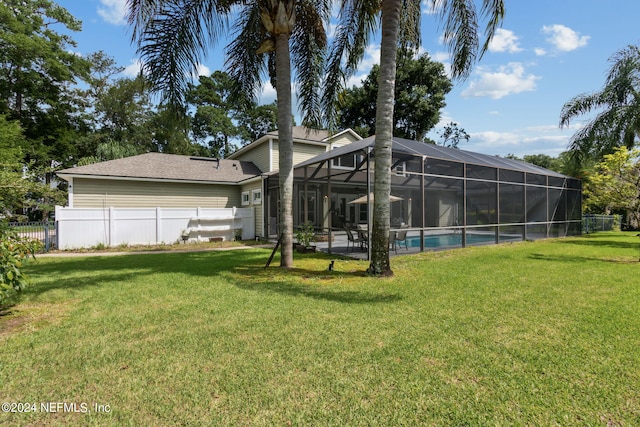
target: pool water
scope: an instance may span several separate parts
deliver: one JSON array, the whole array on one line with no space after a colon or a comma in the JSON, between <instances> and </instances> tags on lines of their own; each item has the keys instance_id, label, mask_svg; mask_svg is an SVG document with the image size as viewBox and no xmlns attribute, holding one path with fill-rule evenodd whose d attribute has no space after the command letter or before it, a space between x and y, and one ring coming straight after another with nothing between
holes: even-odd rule
<instances>
[{"instance_id":1,"label":"pool water","mask_svg":"<svg viewBox=\"0 0 640 427\"><path fill-rule=\"evenodd\" d=\"M425 236L424 241L424 248L431 248L462 247L462 235L458 233L456 234L442 234ZM468 234L466 236L466 241L467 245L491 244L495 244L495 234ZM411 237L407 237L407 243L409 247L420 247L420 236L413 236ZM514 238L501 238L501 241L512 240Z\"/></svg>"}]
</instances>

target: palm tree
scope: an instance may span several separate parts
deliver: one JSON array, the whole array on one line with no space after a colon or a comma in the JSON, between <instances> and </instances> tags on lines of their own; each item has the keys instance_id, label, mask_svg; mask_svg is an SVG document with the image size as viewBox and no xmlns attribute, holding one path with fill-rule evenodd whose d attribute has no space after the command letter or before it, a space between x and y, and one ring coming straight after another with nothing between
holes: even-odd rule
<instances>
[{"instance_id":1,"label":"palm tree","mask_svg":"<svg viewBox=\"0 0 640 427\"><path fill-rule=\"evenodd\" d=\"M280 187L282 248L281 267L293 267L293 218L292 209L293 191L291 63L295 64L300 87L299 95L306 125L317 123L319 106L317 90L324 67L324 52L327 42L324 24L328 22L330 1L324 0L127 0L129 22L133 28L133 37L143 61L143 71L157 90L163 93L167 101L182 107L188 83L202 57L230 28L230 18L237 18L232 26L234 39L227 48L227 70L237 84L236 89L255 96L262 85L262 76L269 75L277 93Z\"/></svg>"},{"instance_id":2,"label":"palm tree","mask_svg":"<svg viewBox=\"0 0 640 427\"><path fill-rule=\"evenodd\" d=\"M374 199L370 265L368 271L371 275L393 275L389 261L390 195L393 125L393 111L396 68L396 54L398 47L417 47L420 42L421 0L343 0L340 12L340 21L332 50L324 101L328 112L342 84L338 70L342 66L341 59L346 57L343 77L353 73L362 57L371 32L377 29L378 13L381 13L381 42L379 83L376 118L376 133L374 147ZM490 41L504 16L504 0L483 0L480 14L487 19L485 44L480 49L478 35L478 14L474 0L439 0L435 4L439 11L439 18L444 24L444 39L452 54L451 74L454 79L467 77L476 58L486 52Z\"/></svg>"},{"instance_id":3,"label":"palm tree","mask_svg":"<svg viewBox=\"0 0 640 427\"><path fill-rule=\"evenodd\" d=\"M600 91L589 94L580 94L563 105L560 117L560 127L569 126L571 120L579 116L595 111L600 111L587 124L573 135L570 142L570 152L575 159L582 161L589 159L598 161L606 154L612 153L616 147L624 146L629 149L636 145L640 136L640 48L634 45L630 45L616 53L609 59L612 64L603 87Z\"/></svg>"}]
</instances>

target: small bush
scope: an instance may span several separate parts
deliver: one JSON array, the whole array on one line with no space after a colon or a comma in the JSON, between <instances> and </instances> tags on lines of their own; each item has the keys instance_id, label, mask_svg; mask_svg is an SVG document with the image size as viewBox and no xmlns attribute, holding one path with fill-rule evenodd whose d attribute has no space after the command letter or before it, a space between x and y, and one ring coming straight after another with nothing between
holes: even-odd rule
<instances>
[{"instance_id":1,"label":"small bush","mask_svg":"<svg viewBox=\"0 0 640 427\"><path fill-rule=\"evenodd\" d=\"M40 241L21 236L15 232L11 230L5 222L0 221L0 309L7 306L17 292L22 291L27 284L27 279L22 270L23 264L31 257L35 257L35 252L41 249L42 245Z\"/></svg>"}]
</instances>

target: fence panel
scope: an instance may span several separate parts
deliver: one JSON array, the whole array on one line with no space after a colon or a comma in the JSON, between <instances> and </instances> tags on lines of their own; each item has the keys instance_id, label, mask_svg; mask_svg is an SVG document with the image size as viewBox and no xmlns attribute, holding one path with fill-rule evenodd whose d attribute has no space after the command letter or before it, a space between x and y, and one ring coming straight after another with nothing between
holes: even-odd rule
<instances>
[{"instance_id":1,"label":"fence panel","mask_svg":"<svg viewBox=\"0 0 640 427\"><path fill-rule=\"evenodd\" d=\"M215 237L225 240L231 240L236 237L236 233L241 233L241 239L255 239L254 208L209 209L199 208L72 208L56 207L56 213L58 248L67 249L100 246L117 246L125 244L149 244L172 243L185 240L192 241L200 241Z\"/></svg>"},{"instance_id":2,"label":"fence panel","mask_svg":"<svg viewBox=\"0 0 640 427\"><path fill-rule=\"evenodd\" d=\"M56 236L55 222L10 222L9 226L13 231L17 232L19 236L26 237L40 241L43 244L42 251L48 251L55 246Z\"/></svg>"},{"instance_id":3,"label":"fence panel","mask_svg":"<svg viewBox=\"0 0 640 427\"><path fill-rule=\"evenodd\" d=\"M621 215L600 215L588 214L583 216L583 233L588 234L593 232L602 231L611 231L620 229L621 219Z\"/></svg>"}]
</instances>

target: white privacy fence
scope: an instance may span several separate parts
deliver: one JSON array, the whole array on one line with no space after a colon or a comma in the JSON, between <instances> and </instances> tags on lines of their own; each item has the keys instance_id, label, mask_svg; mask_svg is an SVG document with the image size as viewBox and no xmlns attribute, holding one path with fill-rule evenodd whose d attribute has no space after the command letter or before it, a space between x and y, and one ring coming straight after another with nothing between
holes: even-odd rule
<instances>
[{"instance_id":1,"label":"white privacy fence","mask_svg":"<svg viewBox=\"0 0 640 427\"><path fill-rule=\"evenodd\" d=\"M83 248L103 245L108 247L129 244L149 244L172 243L185 241L230 240L237 238L245 240L255 238L254 208L121 208L70 208L57 206L55 212L57 231L57 248L62 249Z\"/></svg>"}]
</instances>

